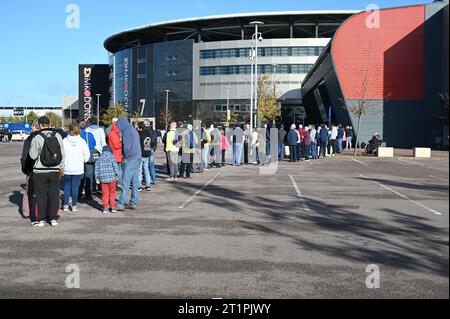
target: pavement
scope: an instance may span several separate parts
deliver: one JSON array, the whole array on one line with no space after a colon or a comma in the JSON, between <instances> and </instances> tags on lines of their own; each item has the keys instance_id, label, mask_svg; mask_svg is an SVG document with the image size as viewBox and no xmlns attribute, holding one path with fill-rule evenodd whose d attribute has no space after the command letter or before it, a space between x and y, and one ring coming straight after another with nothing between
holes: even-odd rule
<instances>
[{"instance_id":1,"label":"pavement","mask_svg":"<svg viewBox=\"0 0 450 319\"><path fill-rule=\"evenodd\" d=\"M257 166L225 167L194 175L192 180L170 184L161 180L151 193L141 193L139 209L112 216L102 214L93 203L79 204L80 212L63 214L58 227L33 228L28 221L21 218L19 205L25 181L19 167L21 144L0 144L0 298L309 298L449 298L449 160L444 156L435 159L419 160L399 158L387 159L344 156L294 164L286 162L279 163L274 176L267 167L262 172ZM377 265L380 274L379 289L369 289L366 284L368 265ZM67 289L68 265L74 265L79 269L80 289ZM159 152L158 163L163 164L163 154Z\"/></svg>"}]
</instances>

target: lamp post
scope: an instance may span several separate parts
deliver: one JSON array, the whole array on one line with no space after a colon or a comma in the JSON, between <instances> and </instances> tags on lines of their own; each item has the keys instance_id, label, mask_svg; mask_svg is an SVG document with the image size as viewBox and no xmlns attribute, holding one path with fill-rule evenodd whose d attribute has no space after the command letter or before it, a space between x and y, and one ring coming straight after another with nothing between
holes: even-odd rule
<instances>
[{"instance_id":1,"label":"lamp post","mask_svg":"<svg viewBox=\"0 0 450 319\"><path fill-rule=\"evenodd\" d=\"M228 86L226 87L227 91L227 122L229 123L231 119L229 105L230 107L229 102L230 98L229 94L230 92L231 86Z\"/></svg>"},{"instance_id":2,"label":"lamp post","mask_svg":"<svg viewBox=\"0 0 450 319\"><path fill-rule=\"evenodd\" d=\"M250 52L251 68L251 88L250 107L250 129L253 130L254 126L253 127L253 123L254 99L254 53L253 44Z\"/></svg>"},{"instance_id":3,"label":"lamp post","mask_svg":"<svg viewBox=\"0 0 450 319\"><path fill-rule=\"evenodd\" d=\"M100 121L100 100L101 94L96 94L97 98L97 124L99 127Z\"/></svg>"},{"instance_id":4,"label":"lamp post","mask_svg":"<svg viewBox=\"0 0 450 319\"><path fill-rule=\"evenodd\" d=\"M166 111L165 120L166 124L165 127L167 129L169 124L168 123L168 116L169 100L169 92L170 94L171 90L165 90L166 96Z\"/></svg>"},{"instance_id":5,"label":"lamp post","mask_svg":"<svg viewBox=\"0 0 450 319\"><path fill-rule=\"evenodd\" d=\"M255 27L255 32L252 37L252 40L254 44L255 55L254 59L255 63L255 71L254 92L255 103L254 105L256 113L258 109L258 42L260 42L263 40L262 33L258 32L258 29L259 25L263 25L264 23L260 21L254 21L249 23L251 24L249 25L254 25Z\"/></svg>"},{"instance_id":6,"label":"lamp post","mask_svg":"<svg viewBox=\"0 0 450 319\"><path fill-rule=\"evenodd\" d=\"M276 77L278 64L272 64L273 70L273 77L274 93L274 97L276 97Z\"/></svg>"}]
</instances>

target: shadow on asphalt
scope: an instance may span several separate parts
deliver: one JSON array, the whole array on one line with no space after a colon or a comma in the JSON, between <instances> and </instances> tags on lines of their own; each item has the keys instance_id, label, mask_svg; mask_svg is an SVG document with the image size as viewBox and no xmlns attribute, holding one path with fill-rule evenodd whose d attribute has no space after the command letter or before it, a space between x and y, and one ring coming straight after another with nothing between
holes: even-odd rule
<instances>
[{"instance_id":1,"label":"shadow on asphalt","mask_svg":"<svg viewBox=\"0 0 450 319\"><path fill-rule=\"evenodd\" d=\"M432 191L443 192L448 193L450 187L445 185L427 184L424 183L420 184L411 183L389 180L377 178L367 178L359 177L355 179L357 179L367 181L375 181L377 182L385 185L398 187L417 190L423 190Z\"/></svg>"},{"instance_id":2,"label":"shadow on asphalt","mask_svg":"<svg viewBox=\"0 0 450 319\"><path fill-rule=\"evenodd\" d=\"M389 215L385 222L377 218L377 211L373 212L374 217L362 215L350 210L338 208L329 208L327 203L310 198L304 196L303 203L312 211L308 212L303 211L297 197L293 197L289 202L267 198L264 194L252 196L225 186L213 184L204 190L197 202L215 206L238 212L242 211L242 207L251 207L253 215L259 215L268 220L260 223L244 221L239 221L243 228L259 232L288 238L302 249L320 252L333 257L345 259L354 262L383 265L427 273L432 273L447 278L449 274L448 249L449 245L448 228L438 228L428 224L429 219L403 213L393 209L381 209L381 213ZM337 232L351 238L347 238L330 243L317 243L302 237L300 232L304 232L305 226L308 232ZM199 189L199 185L176 183L172 186L182 193L191 194ZM292 235L294 231L299 231L299 235Z\"/></svg>"}]
</instances>

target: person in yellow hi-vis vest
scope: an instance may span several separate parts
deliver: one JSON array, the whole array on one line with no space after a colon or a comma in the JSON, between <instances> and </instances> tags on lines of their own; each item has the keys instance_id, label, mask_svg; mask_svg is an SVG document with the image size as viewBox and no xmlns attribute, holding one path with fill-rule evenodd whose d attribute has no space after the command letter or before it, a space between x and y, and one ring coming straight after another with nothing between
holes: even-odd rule
<instances>
[{"instance_id":1,"label":"person in yellow hi-vis vest","mask_svg":"<svg viewBox=\"0 0 450 319\"><path fill-rule=\"evenodd\" d=\"M179 143L177 134L176 129L178 125L174 122L170 124L169 131L166 138L166 151L169 155L169 177L166 181L171 182L176 181L178 174L178 166L179 156L178 158L179 150Z\"/></svg>"}]
</instances>

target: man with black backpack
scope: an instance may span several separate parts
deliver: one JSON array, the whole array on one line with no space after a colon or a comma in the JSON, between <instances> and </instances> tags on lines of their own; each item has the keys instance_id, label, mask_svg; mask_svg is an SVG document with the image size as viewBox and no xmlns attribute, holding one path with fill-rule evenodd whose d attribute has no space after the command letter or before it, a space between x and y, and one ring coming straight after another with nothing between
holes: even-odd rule
<instances>
[{"instance_id":1,"label":"man with black backpack","mask_svg":"<svg viewBox=\"0 0 450 319\"><path fill-rule=\"evenodd\" d=\"M46 218L53 227L59 225L56 220L59 207L60 195L59 197L60 180L61 176L64 172L64 153L63 140L60 134L56 131L49 128L50 124L50 120L46 116L39 118L38 122L41 132L33 138L31 145L29 154L31 159L36 161L33 168L33 178L37 200L37 205L38 211L36 221L31 224L36 227L44 227Z\"/></svg>"}]
</instances>

